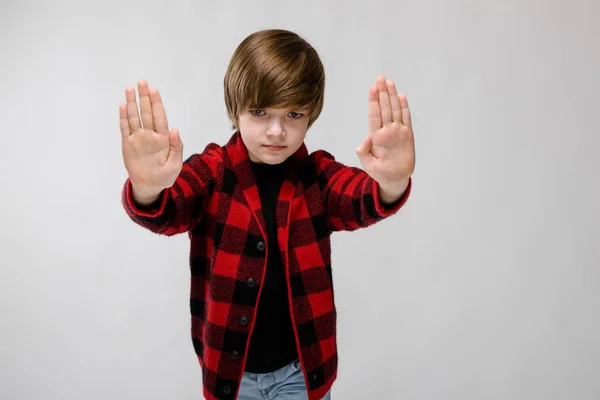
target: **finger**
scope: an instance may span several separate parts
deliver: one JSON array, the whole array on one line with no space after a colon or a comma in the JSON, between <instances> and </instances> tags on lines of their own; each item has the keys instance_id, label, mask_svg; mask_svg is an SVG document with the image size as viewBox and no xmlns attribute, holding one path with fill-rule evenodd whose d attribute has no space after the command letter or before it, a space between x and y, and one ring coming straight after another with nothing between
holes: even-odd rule
<instances>
[{"instance_id":1,"label":"finger","mask_svg":"<svg viewBox=\"0 0 600 400\"><path fill-rule=\"evenodd\" d=\"M169 134L171 152L169 157L173 157L173 161L177 164L182 163L183 151L183 144L180 137L179 130L174 128Z\"/></svg>"},{"instance_id":2,"label":"finger","mask_svg":"<svg viewBox=\"0 0 600 400\"><path fill-rule=\"evenodd\" d=\"M152 115L153 113L155 132L166 135L169 134L168 122L162 99L158 90L152 87L149 91L151 104L152 104Z\"/></svg>"},{"instance_id":3,"label":"finger","mask_svg":"<svg viewBox=\"0 0 600 400\"><path fill-rule=\"evenodd\" d=\"M404 94L400 93L398 97L401 107L402 120L402 124L409 127L412 127L412 120L407 98Z\"/></svg>"},{"instance_id":4,"label":"finger","mask_svg":"<svg viewBox=\"0 0 600 400\"><path fill-rule=\"evenodd\" d=\"M376 81L377 82L377 86L379 93L379 103L380 103L382 123L384 126L391 123L392 119L391 104L385 78L379 76Z\"/></svg>"},{"instance_id":5,"label":"finger","mask_svg":"<svg viewBox=\"0 0 600 400\"><path fill-rule=\"evenodd\" d=\"M138 89L140 100L140 109L141 117L143 128L154 131L154 125L152 113L152 108L149 95L149 89L147 81L141 79L138 83Z\"/></svg>"},{"instance_id":6,"label":"finger","mask_svg":"<svg viewBox=\"0 0 600 400\"><path fill-rule=\"evenodd\" d=\"M400 101L398 97L396 88L394 82L390 80L387 81L387 86L390 98L392 114L392 122L402 122L401 112L401 108Z\"/></svg>"},{"instance_id":7,"label":"finger","mask_svg":"<svg viewBox=\"0 0 600 400\"><path fill-rule=\"evenodd\" d=\"M372 142L372 137L370 136L366 136L363 142L356 147L355 151L357 154L364 155L371 154Z\"/></svg>"},{"instance_id":8,"label":"finger","mask_svg":"<svg viewBox=\"0 0 600 400\"><path fill-rule=\"evenodd\" d=\"M369 126L369 130L371 134L373 134L382 127L380 110L378 98L378 89L375 87L371 87L369 91L368 114Z\"/></svg>"},{"instance_id":9,"label":"finger","mask_svg":"<svg viewBox=\"0 0 600 400\"><path fill-rule=\"evenodd\" d=\"M375 158L371 151L373 145L371 136L367 136L364 141L360 145L356 147L355 152L364 168L367 170L371 170L372 164Z\"/></svg>"},{"instance_id":10,"label":"finger","mask_svg":"<svg viewBox=\"0 0 600 400\"><path fill-rule=\"evenodd\" d=\"M135 89L131 86L126 87L127 112L127 116L129 125L132 133L136 133L137 131L141 130L141 124L138 113L138 109L135 94Z\"/></svg>"},{"instance_id":11,"label":"finger","mask_svg":"<svg viewBox=\"0 0 600 400\"><path fill-rule=\"evenodd\" d=\"M120 104L119 106L120 128L123 140L131 135L131 131L128 120L127 115L127 108L126 104Z\"/></svg>"}]
</instances>

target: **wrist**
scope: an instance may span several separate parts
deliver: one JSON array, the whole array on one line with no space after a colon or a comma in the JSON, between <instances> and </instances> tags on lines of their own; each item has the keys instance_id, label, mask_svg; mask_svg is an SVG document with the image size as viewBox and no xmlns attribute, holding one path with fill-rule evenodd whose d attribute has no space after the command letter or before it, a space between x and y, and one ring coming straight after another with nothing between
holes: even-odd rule
<instances>
[{"instance_id":1,"label":"wrist","mask_svg":"<svg viewBox=\"0 0 600 400\"><path fill-rule=\"evenodd\" d=\"M137 204L141 206L148 206L152 204L159 198L161 193L163 189L157 190L159 189L142 188L132 185L132 197Z\"/></svg>"},{"instance_id":2,"label":"wrist","mask_svg":"<svg viewBox=\"0 0 600 400\"><path fill-rule=\"evenodd\" d=\"M405 192L408 187L410 177L399 182L384 184L379 184L379 196L382 203L386 204L390 204L394 203L400 199Z\"/></svg>"}]
</instances>

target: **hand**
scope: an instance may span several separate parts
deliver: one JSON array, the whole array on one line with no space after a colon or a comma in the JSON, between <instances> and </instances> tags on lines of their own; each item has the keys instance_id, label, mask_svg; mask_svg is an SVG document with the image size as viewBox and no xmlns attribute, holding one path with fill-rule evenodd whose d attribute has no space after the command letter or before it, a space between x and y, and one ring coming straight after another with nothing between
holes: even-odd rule
<instances>
[{"instance_id":1,"label":"hand","mask_svg":"<svg viewBox=\"0 0 600 400\"><path fill-rule=\"evenodd\" d=\"M139 80L138 85L139 96L141 105L141 123L138 113L138 109L134 87L130 86L126 87L126 104L120 104L119 109L123 159L133 187L140 196L150 196L159 194L163 189L171 187L181 171L183 166L183 146L177 128L169 131L167 118L161 98L157 89L149 89L147 81Z\"/></svg>"},{"instance_id":2,"label":"hand","mask_svg":"<svg viewBox=\"0 0 600 400\"><path fill-rule=\"evenodd\" d=\"M390 192L397 191L402 194L415 167L415 154L414 137L412 129L411 116L406 97L402 94L398 94L394 82L379 76L376 81L376 86L370 88L369 93L368 113L369 121L369 134L363 143L356 148L356 152L365 171L380 184L381 188Z\"/></svg>"}]
</instances>

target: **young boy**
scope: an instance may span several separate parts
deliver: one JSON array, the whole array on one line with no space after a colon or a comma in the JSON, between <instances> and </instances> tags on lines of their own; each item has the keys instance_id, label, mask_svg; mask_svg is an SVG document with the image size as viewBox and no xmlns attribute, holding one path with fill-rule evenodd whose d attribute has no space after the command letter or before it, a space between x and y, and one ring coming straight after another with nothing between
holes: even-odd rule
<instances>
[{"instance_id":1,"label":"young boy","mask_svg":"<svg viewBox=\"0 0 600 400\"><path fill-rule=\"evenodd\" d=\"M120 122L124 163L129 175L122 192L123 207L134 222L158 234L169 235L187 232L191 241L190 256L191 281L190 300L192 342L203 373L203 387L205 399L330 399L330 389L337 375L336 318L331 266L330 233L367 227L397 212L408 199L415 162L414 140L406 97L398 94L393 83L380 77L369 91L369 135L356 150L364 170L343 165L322 149L309 154L303 140L322 110L325 81L324 68L315 49L295 33L282 30L263 30L249 35L234 52L224 79L225 104L235 132L224 147L211 142L201 154L193 154L183 163L182 142L177 129L169 130L166 115L158 90L149 88L145 81L138 82L141 122L133 86L126 89L127 104L120 104Z\"/></svg>"}]
</instances>

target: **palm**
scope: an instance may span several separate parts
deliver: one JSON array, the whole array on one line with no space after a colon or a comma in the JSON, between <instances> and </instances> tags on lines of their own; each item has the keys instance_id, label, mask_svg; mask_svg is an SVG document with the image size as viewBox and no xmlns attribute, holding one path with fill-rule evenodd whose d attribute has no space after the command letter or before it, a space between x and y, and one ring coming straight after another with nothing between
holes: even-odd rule
<instances>
[{"instance_id":1,"label":"palm","mask_svg":"<svg viewBox=\"0 0 600 400\"><path fill-rule=\"evenodd\" d=\"M154 131L142 130L135 135L132 135L123 141L122 151L126 168L130 175L131 180L141 186L150 186L147 177L151 176L153 180L164 181L168 181L168 177L173 176L174 159L169 157L170 147L169 136L160 134ZM151 170L152 174L148 174Z\"/></svg>"}]
</instances>

